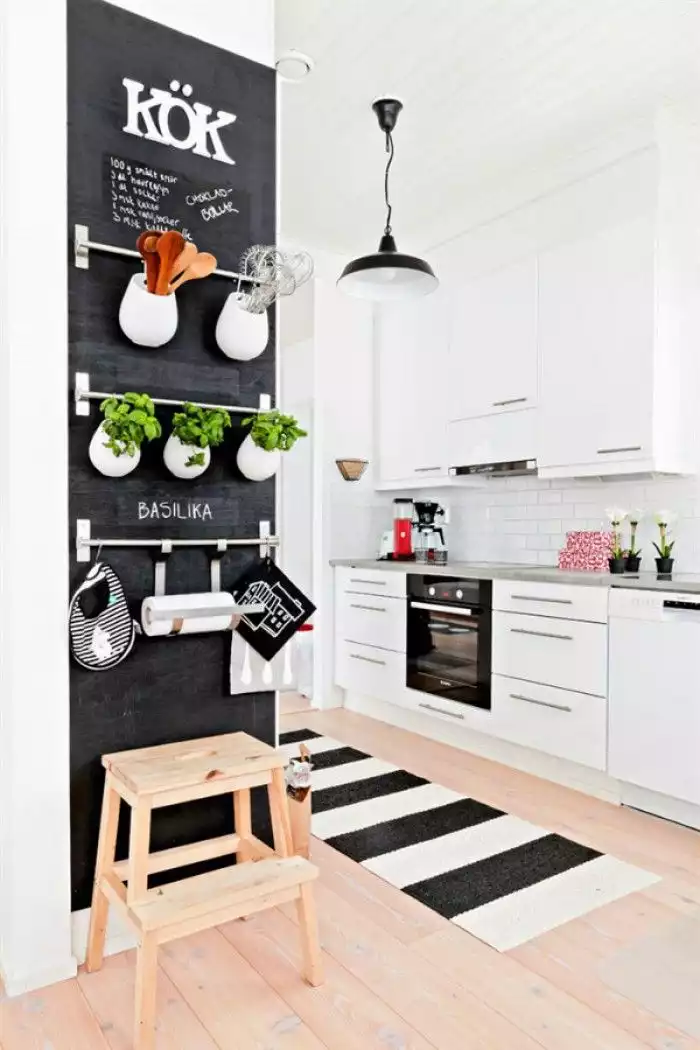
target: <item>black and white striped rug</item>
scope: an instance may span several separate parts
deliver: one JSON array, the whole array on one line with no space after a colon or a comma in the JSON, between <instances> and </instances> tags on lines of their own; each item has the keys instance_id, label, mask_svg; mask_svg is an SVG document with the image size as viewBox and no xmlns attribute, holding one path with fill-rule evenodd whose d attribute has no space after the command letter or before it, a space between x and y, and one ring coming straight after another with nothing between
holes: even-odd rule
<instances>
[{"instance_id":1,"label":"black and white striped rug","mask_svg":"<svg viewBox=\"0 0 700 1050\"><path fill-rule=\"evenodd\" d=\"M312 755L312 834L498 950L504 952L603 905L660 881L658 876L525 821L305 728L281 734L280 747L292 758L304 741Z\"/></svg>"}]
</instances>

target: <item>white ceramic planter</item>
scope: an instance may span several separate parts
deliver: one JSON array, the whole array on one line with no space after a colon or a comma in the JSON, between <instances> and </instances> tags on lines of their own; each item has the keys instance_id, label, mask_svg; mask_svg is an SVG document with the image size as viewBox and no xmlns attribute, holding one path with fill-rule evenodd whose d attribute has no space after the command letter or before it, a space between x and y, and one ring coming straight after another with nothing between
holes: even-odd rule
<instances>
[{"instance_id":1,"label":"white ceramic planter","mask_svg":"<svg viewBox=\"0 0 700 1050\"><path fill-rule=\"evenodd\" d=\"M207 469L211 460L211 453L210 448L201 449L197 446L185 444L175 435L171 433L165 445L163 458L166 466L173 475L182 479L193 479L203 474ZM205 461L203 465L197 465L187 466L186 463L190 456L203 451Z\"/></svg>"},{"instance_id":2,"label":"white ceramic planter","mask_svg":"<svg viewBox=\"0 0 700 1050\"><path fill-rule=\"evenodd\" d=\"M268 316L267 311L257 314L246 311L239 305L243 294L233 291L227 298L217 321L215 335L218 346L227 357L236 360L246 361L256 358L265 350L269 336Z\"/></svg>"},{"instance_id":3,"label":"white ceramic planter","mask_svg":"<svg viewBox=\"0 0 700 1050\"><path fill-rule=\"evenodd\" d=\"M248 434L237 451L237 465L242 474L251 481L263 481L273 476L279 468L281 456L279 448L268 452L254 443L252 437Z\"/></svg>"},{"instance_id":4,"label":"white ceramic planter","mask_svg":"<svg viewBox=\"0 0 700 1050\"><path fill-rule=\"evenodd\" d=\"M138 466L142 453L138 447L132 457L125 453L117 457L105 444L109 439L103 430L101 424L94 433L89 446L89 457L93 465L99 472L108 477L122 477L130 473Z\"/></svg>"},{"instance_id":5,"label":"white ceramic planter","mask_svg":"<svg viewBox=\"0 0 700 1050\"><path fill-rule=\"evenodd\" d=\"M122 298L119 313L119 324L125 335L136 345L152 348L160 347L169 341L175 334L178 322L177 300L174 293L167 295L157 295L147 291L143 272L132 275Z\"/></svg>"}]
</instances>

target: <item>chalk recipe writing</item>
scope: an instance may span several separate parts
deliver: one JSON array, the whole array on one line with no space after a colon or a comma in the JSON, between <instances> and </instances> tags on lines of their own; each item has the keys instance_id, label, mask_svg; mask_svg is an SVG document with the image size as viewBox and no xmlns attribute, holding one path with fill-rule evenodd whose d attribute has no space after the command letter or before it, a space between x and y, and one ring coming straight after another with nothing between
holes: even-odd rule
<instances>
[{"instance_id":1,"label":"chalk recipe writing","mask_svg":"<svg viewBox=\"0 0 700 1050\"><path fill-rule=\"evenodd\" d=\"M184 173L107 152L103 157L103 199L107 218L130 231L176 229L189 240L197 240L202 228L202 222L208 224L223 219L227 227L232 224L243 237L249 236L249 206L248 195L230 185L197 181Z\"/></svg>"},{"instance_id":2,"label":"chalk recipe writing","mask_svg":"<svg viewBox=\"0 0 700 1050\"><path fill-rule=\"evenodd\" d=\"M185 198L185 203L190 206L199 206L200 213L204 221L208 222L228 214L239 214L239 208L235 207L233 202L225 199L234 192L233 187L218 187L212 189L188 194Z\"/></svg>"},{"instance_id":3,"label":"chalk recipe writing","mask_svg":"<svg viewBox=\"0 0 700 1050\"><path fill-rule=\"evenodd\" d=\"M191 520L210 521L214 519L209 503L201 501L178 501L163 500L159 501L138 501L138 520Z\"/></svg>"}]
</instances>

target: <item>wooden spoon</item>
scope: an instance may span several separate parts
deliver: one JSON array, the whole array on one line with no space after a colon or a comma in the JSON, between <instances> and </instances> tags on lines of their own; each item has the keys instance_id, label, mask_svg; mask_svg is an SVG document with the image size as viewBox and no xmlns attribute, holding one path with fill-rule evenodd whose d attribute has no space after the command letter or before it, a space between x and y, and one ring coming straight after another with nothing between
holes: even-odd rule
<instances>
[{"instance_id":1,"label":"wooden spoon","mask_svg":"<svg viewBox=\"0 0 700 1050\"><path fill-rule=\"evenodd\" d=\"M192 242L187 242L174 263L169 278L169 283L172 283L178 276L184 272L198 254L197 246Z\"/></svg>"},{"instance_id":2,"label":"wooden spoon","mask_svg":"<svg viewBox=\"0 0 700 1050\"><path fill-rule=\"evenodd\" d=\"M187 268L175 282L170 285L170 292L174 292L179 286L187 281L195 279L200 279L208 276L216 269L217 261L213 254L200 252L195 256L193 260Z\"/></svg>"},{"instance_id":3,"label":"wooden spoon","mask_svg":"<svg viewBox=\"0 0 700 1050\"><path fill-rule=\"evenodd\" d=\"M146 285L147 291L153 293L155 290L158 274L159 266L159 260L156 250L157 242L160 235L159 231L153 230L146 230L139 235L136 244L137 249L144 260L146 273Z\"/></svg>"},{"instance_id":4,"label":"wooden spoon","mask_svg":"<svg viewBox=\"0 0 700 1050\"><path fill-rule=\"evenodd\" d=\"M179 232L172 230L160 235L157 242L157 253L159 257L159 269L155 289L155 293L159 295L169 294L169 279L175 261L182 251L186 243L184 237Z\"/></svg>"}]
</instances>

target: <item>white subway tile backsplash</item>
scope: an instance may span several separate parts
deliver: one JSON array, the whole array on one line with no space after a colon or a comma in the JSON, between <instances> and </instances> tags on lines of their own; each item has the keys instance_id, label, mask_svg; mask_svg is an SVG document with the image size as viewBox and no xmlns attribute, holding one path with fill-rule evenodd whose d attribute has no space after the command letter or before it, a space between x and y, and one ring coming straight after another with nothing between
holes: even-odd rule
<instances>
[{"instance_id":1,"label":"white subway tile backsplash","mask_svg":"<svg viewBox=\"0 0 700 1050\"><path fill-rule=\"evenodd\" d=\"M542 504L562 504L562 495L561 491L550 489L546 489L538 493L538 502Z\"/></svg>"},{"instance_id":2,"label":"white subway tile backsplash","mask_svg":"<svg viewBox=\"0 0 700 1050\"><path fill-rule=\"evenodd\" d=\"M678 543L674 553L678 571L700 572L700 478L684 478L608 481L593 479L549 481L526 477L522 478L494 479L480 488L453 489L444 495L429 493L449 506L453 514L449 532L450 549L454 557L487 561L502 560L526 564L556 564L558 551L565 545L567 532L586 530L604 530L610 528L605 513L607 507L640 508L645 511L638 535L645 568L652 569L655 552L651 542L658 537L653 515L659 508L668 508L679 516L672 529Z\"/></svg>"}]
</instances>

